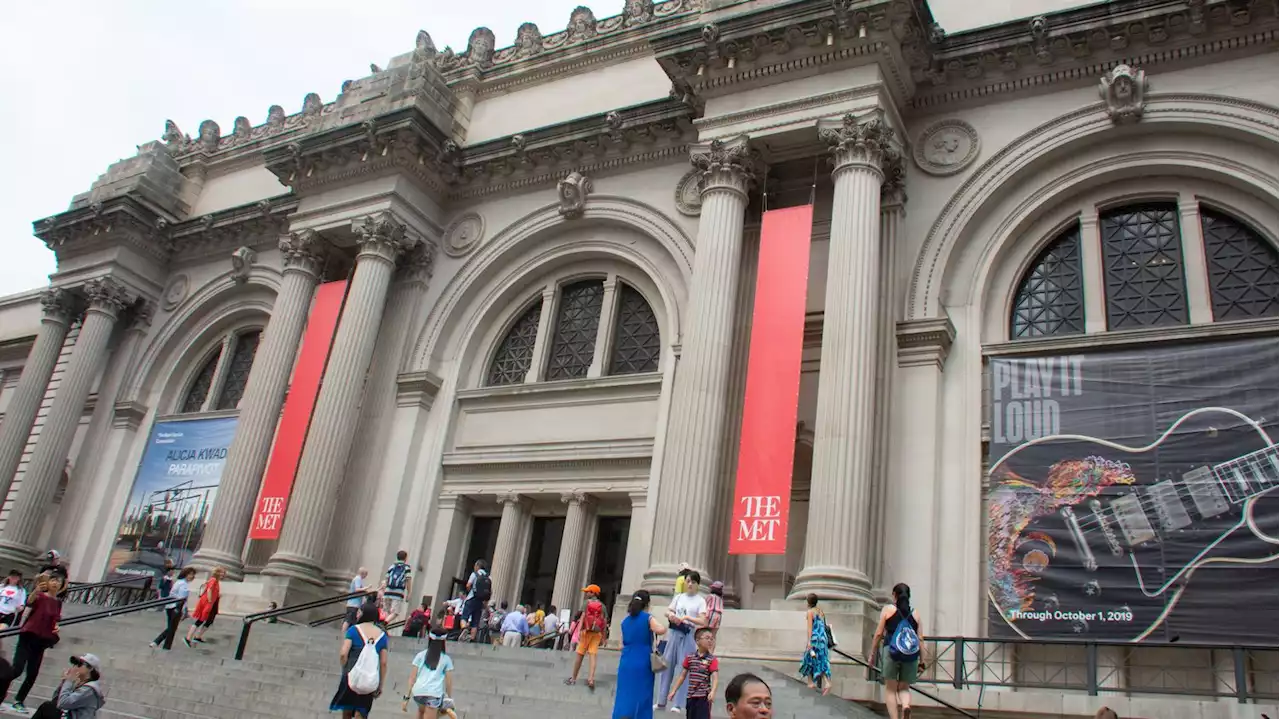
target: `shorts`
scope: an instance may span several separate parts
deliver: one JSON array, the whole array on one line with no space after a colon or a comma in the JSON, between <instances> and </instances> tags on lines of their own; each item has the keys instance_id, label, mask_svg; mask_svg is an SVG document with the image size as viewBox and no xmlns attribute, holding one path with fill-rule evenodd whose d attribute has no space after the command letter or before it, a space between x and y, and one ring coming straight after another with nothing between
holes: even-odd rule
<instances>
[{"instance_id":1,"label":"shorts","mask_svg":"<svg viewBox=\"0 0 1280 719\"><path fill-rule=\"evenodd\" d=\"M394 595L390 593L385 593L383 599L383 607L388 614L392 616L399 616L406 605L403 596Z\"/></svg>"},{"instance_id":2,"label":"shorts","mask_svg":"<svg viewBox=\"0 0 1280 719\"><path fill-rule=\"evenodd\" d=\"M882 647L880 661L881 677L882 681L893 680L913 684L917 681L919 669L919 659L902 662L895 661L890 656L888 647Z\"/></svg>"},{"instance_id":3,"label":"shorts","mask_svg":"<svg viewBox=\"0 0 1280 719\"><path fill-rule=\"evenodd\" d=\"M604 641L604 636L602 632L596 631L580 631L576 653L580 655L596 655L600 647Z\"/></svg>"},{"instance_id":4,"label":"shorts","mask_svg":"<svg viewBox=\"0 0 1280 719\"><path fill-rule=\"evenodd\" d=\"M689 719L712 719L712 704L709 697L688 697L686 703L686 717Z\"/></svg>"},{"instance_id":5,"label":"shorts","mask_svg":"<svg viewBox=\"0 0 1280 719\"><path fill-rule=\"evenodd\" d=\"M361 608L349 606L345 608L344 623L350 626L355 626L358 622L358 617L360 609Z\"/></svg>"},{"instance_id":6,"label":"shorts","mask_svg":"<svg viewBox=\"0 0 1280 719\"><path fill-rule=\"evenodd\" d=\"M465 601L462 613L462 617L469 627L473 628L477 628L481 626L484 607L484 601L474 597Z\"/></svg>"},{"instance_id":7,"label":"shorts","mask_svg":"<svg viewBox=\"0 0 1280 719\"><path fill-rule=\"evenodd\" d=\"M445 697L418 696L413 697L415 703L420 706L429 708L444 709L453 708L453 702L451 698Z\"/></svg>"}]
</instances>

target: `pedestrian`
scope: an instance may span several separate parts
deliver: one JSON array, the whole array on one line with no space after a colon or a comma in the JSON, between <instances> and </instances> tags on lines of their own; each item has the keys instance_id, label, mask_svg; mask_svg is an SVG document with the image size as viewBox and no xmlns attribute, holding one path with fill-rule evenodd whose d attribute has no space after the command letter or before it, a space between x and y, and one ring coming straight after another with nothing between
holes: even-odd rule
<instances>
[{"instance_id":1,"label":"pedestrian","mask_svg":"<svg viewBox=\"0 0 1280 719\"><path fill-rule=\"evenodd\" d=\"M686 563L682 562L679 566L679 570L676 576L674 587L673 596L678 596L685 593L685 583L687 578L693 571L691 567Z\"/></svg>"},{"instance_id":2,"label":"pedestrian","mask_svg":"<svg viewBox=\"0 0 1280 719\"><path fill-rule=\"evenodd\" d=\"M483 626L483 609L491 597L491 580L489 576L487 562L483 559L477 559L473 566L473 571L467 581L465 598L462 611L463 620L467 625L471 642L477 641L480 630Z\"/></svg>"},{"instance_id":3,"label":"pedestrian","mask_svg":"<svg viewBox=\"0 0 1280 719\"><path fill-rule=\"evenodd\" d=\"M617 686L611 719L653 719L653 711L656 707L651 704L654 692L655 658L653 647L655 637L667 633L667 628L649 613L650 596L646 590L636 592L628 603L627 616L621 620L622 648L618 666Z\"/></svg>"},{"instance_id":4,"label":"pedestrian","mask_svg":"<svg viewBox=\"0 0 1280 719\"><path fill-rule=\"evenodd\" d=\"M430 609L428 605L428 601L425 597L420 606L411 613L403 628L402 636L421 638L426 635L426 631L430 623Z\"/></svg>"},{"instance_id":5,"label":"pedestrian","mask_svg":"<svg viewBox=\"0 0 1280 719\"><path fill-rule=\"evenodd\" d=\"M709 593L705 598L707 606L708 620L707 627L713 630L713 632L718 632L724 613L724 604L723 593L724 587L723 583L719 581L714 581L709 587Z\"/></svg>"},{"instance_id":6,"label":"pedestrian","mask_svg":"<svg viewBox=\"0 0 1280 719\"><path fill-rule=\"evenodd\" d=\"M347 630L356 623L360 608L367 598L363 595L351 598L346 603L344 614L344 619L341 632L344 636ZM360 567L349 583L348 594L363 593L367 584L368 568Z\"/></svg>"},{"instance_id":7,"label":"pedestrian","mask_svg":"<svg viewBox=\"0 0 1280 719\"><path fill-rule=\"evenodd\" d=\"M710 628L702 627L695 631L696 651L685 658L680 673L667 697L668 703L673 701L678 688L687 680L686 716L690 719L711 719L712 703L716 692L718 680L718 660L713 653L715 634Z\"/></svg>"},{"instance_id":8,"label":"pedestrian","mask_svg":"<svg viewBox=\"0 0 1280 719\"><path fill-rule=\"evenodd\" d=\"M184 640L188 647L192 647L194 642L205 643L204 636L207 630L214 622L218 614L220 602L220 582L226 575L226 570L223 566L214 567L210 577L201 588L196 606L192 614L194 622L187 632Z\"/></svg>"},{"instance_id":9,"label":"pedestrian","mask_svg":"<svg viewBox=\"0 0 1280 719\"><path fill-rule=\"evenodd\" d=\"M747 672L734 677L726 687L725 695L727 715L729 719L770 719L772 715L772 696L770 687L758 676Z\"/></svg>"},{"instance_id":10,"label":"pedestrian","mask_svg":"<svg viewBox=\"0 0 1280 719\"><path fill-rule=\"evenodd\" d=\"M890 719L911 719L910 687L918 678L920 659L920 649L923 645L920 616L910 605L910 587L904 583L899 583L892 588L894 603L882 608L871 646L871 653L867 658L869 664L876 664L875 660L879 658L880 675L884 685L884 698ZM902 650L909 649L914 644L914 656ZM902 641L898 640L900 629Z\"/></svg>"},{"instance_id":11,"label":"pedestrian","mask_svg":"<svg viewBox=\"0 0 1280 719\"><path fill-rule=\"evenodd\" d=\"M0 586L0 628L18 626L27 598L27 593L22 584L23 574L19 569L11 569L3 586Z\"/></svg>"},{"instance_id":12,"label":"pedestrian","mask_svg":"<svg viewBox=\"0 0 1280 719\"><path fill-rule=\"evenodd\" d=\"M412 568L407 561L408 553L401 549L396 555L396 562L389 567L385 575L383 583L383 607L387 615L387 622L393 622L405 612L405 598L410 595L410 591L412 584Z\"/></svg>"},{"instance_id":13,"label":"pedestrian","mask_svg":"<svg viewBox=\"0 0 1280 719\"><path fill-rule=\"evenodd\" d=\"M155 599L163 599L168 597L175 580L175 568L171 560L166 559L164 565L156 590Z\"/></svg>"},{"instance_id":14,"label":"pedestrian","mask_svg":"<svg viewBox=\"0 0 1280 719\"><path fill-rule=\"evenodd\" d=\"M806 613L807 629L807 643L799 674L805 679L809 689L820 689L823 695L828 695L831 689L830 644L830 637L824 611L818 607L818 598L816 594L810 593L806 598L808 609Z\"/></svg>"},{"instance_id":15,"label":"pedestrian","mask_svg":"<svg viewBox=\"0 0 1280 719\"><path fill-rule=\"evenodd\" d=\"M196 577L196 569L188 567L180 573L177 580L171 583L169 590L165 597L176 601L165 605L166 617L166 627L150 644L151 648L161 647L166 651L170 650L178 629L186 613L186 605L189 594L189 583Z\"/></svg>"},{"instance_id":16,"label":"pedestrian","mask_svg":"<svg viewBox=\"0 0 1280 719\"><path fill-rule=\"evenodd\" d=\"M598 585L590 584L582 590L587 599L585 607L577 624L576 655L571 676L564 682L568 685L575 685L585 656L589 656L589 666L586 686L594 691L598 649L604 644L608 628L608 622L603 603L599 599L600 589Z\"/></svg>"},{"instance_id":17,"label":"pedestrian","mask_svg":"<svg viewBox=\"0 0 1280 719\"><path fill-rule=\"evenodd\" d=\"M541 635L543 624L546 614L543 603L536 604L536 609L529 618L530 630L533 635Z\"/></svg>"},{"instance_id":18,"label":"pedestrian","mask_svg":"<svg viewBox=\"0 0 1280 719\"><path fill-rule=\"evenodd\" d=\"M7 698L12 681L21 675L25 677L10 708L13 712L26 713L25 700L38 677L45 652L59 642L58 625L61 615L61 604L53 594L60 585L59 580L49 574L41 573L35 578L34 591L27 599L24 622L19 633L11 671L0 677L0 702Z\"/></svg>"},{"instance_id":19,"label":"pedestrian","mask_svg":"<svg viewBox=\"0 0 1280 719\"><path fill-rule=\"evenodd\" d=\"M671 631L663 656L667 667L658 677L658 692L655 699L656 708L666 708L669 702L668 697L677 670L683 665L684 659L695 651L694 632L707 624L707 612L705 599L699 594L701 579L699 572L691 571L685 576L684 593L673 597L666 613ZM677 687L671 711L683 711L686 707L686 687Z\"/></svg>"},{"instance_id":20,"label":"pedestrian","mask_svg":"<svg viewBox=\"0 0 1280 719\"><path fill-rule=\"evenodd\" d=\"M50 549L45 556L45 563L39 570L38 574L48 574L57 583L51 586L51 592L60 602L64 602L69 592L69 566L67 560L58 550Z\"/></svg>"},{"instance_id":21,"label":"pedestrian","mask_svg":"<svg viewBox=\"0 0 1280 719\"><path fill-rule=\"evenodd\" d=\"M355 625L348 629L340 650L339 658L343 668L339 686L331 702L330 711L341 711L343 719L352 719L356 716L368 717L374 700L381 694L387 672L388 641L386 633L376 625L378 617L376 605L366 604L361 609ZM366 645L372 645L378 656L378 682L376 690L370 693L359 693L349 685L348 676L355 667Z\"/></svg>"},{"instance_id":22,"label":"pedestrian","mask_svg":"<svg viewBox=\"0 0 1280 719\"><path fill-rule=\"evenodd\" d=\"M490 603L491 607L490 616L488 621L489 637L489 641L494 644L502 643L502 628L503 622L508 613L509 602L503 601L498 607L494 608L492 602Z\"/></svg>"},{"instance_id":23,"label":"pedestrian","mask_svg":"<svg viewBox=\"0 0 1280 719\"><path fill-rule=\"evenodd\" d=\"M501 626L503 647L520 647L523 641L529 634L530 629L523 605L517 605L516 609L506 615Z\"/></svg>"},{"instance_id":24,"label":"pedestrian","mask_svg":"<svg viewBox=\"0 0 1280 719\"><path fill-rule=\"evenodd\" d=\"M52 701L43 704L36 710L35 718L48 717L52 719L94 719L106 701L104 692L100 684L101 676L101 662L93 653L70 657L70 666L63 674Z\"/></svg>"},{"instance_id":25,"label":"pedestrian","mask_svg":"<svg viewBox=\"0 0 1280 719\"><path fill-rule=\"evenodd\" d=\"M1099 709L1095 714L1094 719L1119 719L1118 714L1113 710L1105 706ZM1262 717L1266 717L1265 713Z\"/></svg>"},{"instance_id":26,"label":"pedestrian","mask_svg":"<svg viewBox=\"0 0 1280 719\"><path fill-rule=\"evenodd\" d=\"M453 662L446 652L446 640L434 632L429 640L427 649L417 654L413 660L409 683L412 692L403 697L402 711L407 712L410 699L418 706L417 719L436 719L449 701L453 688Z\"/></svg>"},{"instance_id":27,"label":"pedestrian","mask_svg":"<svg viewBox=\"0 0 1280 719\"><path fill-rule=\"evenodd\" d=\"M542 622L542 633L543 641L542 648L547 649L554 649L559 636L560 620L555 606L551 604Z\"/></svg>"}]
</instances>

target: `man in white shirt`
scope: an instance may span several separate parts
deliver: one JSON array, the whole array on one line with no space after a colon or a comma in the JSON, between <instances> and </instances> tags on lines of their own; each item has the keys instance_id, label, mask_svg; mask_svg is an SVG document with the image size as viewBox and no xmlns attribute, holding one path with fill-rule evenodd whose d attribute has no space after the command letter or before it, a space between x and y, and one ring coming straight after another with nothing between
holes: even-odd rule
<instances>
[{"instance_id":1,"label":"man in white shirt","mask_svg":"<svg viewBox=\"0 0 1280 719\"><path fill-rule=\"evenodd\" d=\"M0 628L17 626L25 605L27 594L22 585L22 573L16 569L12 569L9 574L4 584L0 589Z\"/></svg>"},{"instance_id":2,"label":"man in white shirt","mask_svg":"<svg viewBox=\"0 0 1280 719\"><path fill-rule=\"evenodd\" d=\"M558 641L558 631L560 623L556 608L553 604L548 610L543 621L543 637L554 637L544 642L542 646L549 649L555 648Z\"/></svg>"},{"instance_id":3,"label":"man in white shirt","mask_svg":"<svg viewBox=\"0 0 1280 719\"><path fill-rule=\"evenodd\" d=\"M365 595L347 600L346 605L342 633L345 637L346 631L357 623L359 609L366 600ZM361 592L365 589L368 573L367 567L360 567L357 573L352 579L349 585L349 593Z\"/></svg>"}]
</instances>

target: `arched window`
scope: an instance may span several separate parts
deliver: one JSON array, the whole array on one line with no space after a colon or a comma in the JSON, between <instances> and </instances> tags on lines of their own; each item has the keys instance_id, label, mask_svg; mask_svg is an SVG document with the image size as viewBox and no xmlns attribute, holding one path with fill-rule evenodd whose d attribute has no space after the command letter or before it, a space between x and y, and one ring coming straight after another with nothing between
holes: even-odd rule
<instances>
[{"instance_id":1,"label":"arched window","mask_svg":"<svg viewBox=\"0 0 1280 719\"><path fill-rule=\"evenodd\" d=\"M1188 319L1177 204L1154 203L1120 208L1103 213L1099 219L1104 267L1108 329L1114 330L1144 327L1185 324Z\"/></svg>"},{"instance_id":2,"label":"arched window","mask_svg":"<svg viewBox=\"0 0 1280 719\"><path fill-rule=\"evenodd\" d=\"M586 377L592 364L601 314L604 291L602 280L586 280L567 285L561 291L556 327L545 379L555 380Z\"/></svg>"},{"instance_id":3,"label":"arched window","mask_svg":"<svg viewBox=\"0 0 1280 719\"><path fill-rule=\"evenodd\" d=\"M1224 214L1201 207L1201 218L1214 321L1271 316L1277 315L1278 274L1276 250L1245 225Z\"/></svg>"},{"instance_id":4,"label":"arched window","mask_svg":"<svg viewBox=\"0 0 1280 719\"><path fill-rule=\"evenodd\" d=\"M539 326L542 304L540 297L515 321L500 344L489 367L486 384L491 385L505 385L523 383L532 362Z\"/></svg>"},{"instance_id":5,"label":"arched window","mask_svg":"<svg viewBox=\"0 0 1280 719\"><path fill-rule=\"evenodd\" d=\"M652 372L657 370L660 351L660 331L657 319L651 307L640 292L623 283L619 289L617 319L614 333L610 372L616 375Z\"/></svg>"},{"instance_id":6,"label":"arched window","mask_svg":"<svg viewBox=\"0 0 1280 719\"><path fill-rule=\"evenodd\" d=\"M1011 337L1015 339L1066 334L1079 334L1085 331L1084 318L1083 282L1080 261L1080 231L1078 223L1064 232L1047 246L1035 260L1018 286L1011 317Z\"/></svg>"},{"instance_id":7,"label":"arched window","mask_svg":"<svg viewBox=\"0 0 1280 719\"><path fill-rule=\"evenodd\" d=\"M243 395L261 337L261 329L238 331L227 335L219 346L205 361L188 388L179 407L179 414L236 409Z\"/></svg>"}]
</instances>

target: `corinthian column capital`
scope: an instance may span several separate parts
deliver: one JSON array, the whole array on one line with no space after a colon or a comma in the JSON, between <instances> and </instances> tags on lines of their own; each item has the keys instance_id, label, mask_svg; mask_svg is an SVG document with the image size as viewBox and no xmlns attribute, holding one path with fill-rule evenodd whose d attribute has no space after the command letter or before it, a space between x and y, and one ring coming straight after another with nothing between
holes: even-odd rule
<instances>
[{"instance_id":1,"label":"corinthian column capital","mask_svg":"<svg viewBox=\"0 0 1280 719\"><path fill-rule=\"evenodd\" d=\"M125 286L110 276L105 276L90 280L83 286L83 291L88 300L90 309L99 311L115 319L134 299Z\"/></svg>"},{"instance_id":2,"label":"corinthian column capital","mask_svg":"<svg viewBox=\"0 0 1280 719\"><path fill-rule=\"evenodd\" d=\"M45 320L67 325L76 313L76 304L75 297L69 292L62 288L49 288L41 295L41 303Z\"/></svg>"},{"instance_id":3,"label":"corinthian column capital","mask_svg":"<svg viewBox=\"0 0 1280 719\"><path fill-rule=\"evenodd\" d=\"M360 236L359 243L361 248L359 253L360 257L375 257L394 264L398 256L409 244L406 235L406 226L397 220L391 211L383 211L365 218L356 228Z\"/></svg>"},{"instance_id":4,"label":"corinthian column capital","mask_svg":"<svg viewBox=\"0 0 1280 719\"><path fill-rule=\"evenodd\" d=\"M701 192L703 196L711 192L728 190L746 196L747 190L755 178L759 159L749 146L749 138L745 135L725 140L718 139L694 145L691 149L691 161L695 168L702 171L703 179Z\"/></svg>"},{"instance_id":5,"label":"corinthian column capital","mask_svg":"<svg viewBox=\"0 0 1280 719\"><path fill-rule=\"evenodd\" d=\"M888 211L901 212L907 200L907 195L905 189L906 171L902 153L897 149L891 147L886 151L882 165L882 170L884 178L881 188L881 204L882 212Z\"/></svg>"},{"instance_id":6,"label":"corinthian column capital","mask_svg":"<svg viewBox=\"0 0 1280 719\"><path fill-rule=\"evenodd\" d=\"M317 231L312 229L304 229L279 238L278 246L284 257L284 263L285 271L293 270L318 277L327 254L326 249L326 244Z\"/></svg>"},{"instance_id":7,"label":"corinthian column capital","mask_svg":"<svg viewBox=\"0 0 1280 719\"><path fill-rule=\"evenodd\" d=\"M503 505L515 505L520 503L523 499L520 494L513 492L505 492L496 496L497 503Z\"/></svg>"},{"instance_id":8,"label":"corinthian column capital","mask_svg":"<svg viewBox=\"0 0 1280 719\"><path fill-rule=\"evenodd\" d=\"M432 277L437 247L435 242L427 238L423 238L404 251L399 262L396 279L403 282L410 282L425 283Z\"/></svg>"},{"instance_id":9,"label":"corinthian column capital","mask_svg":"<svg viewBox=\"0 0 1280 719\"><path fill-rule=\"evenodd\" d=\"M819 122L819 138L830 146L829 150L834 167L833 174L837 174L848 168L859 166L871 168L881 173L886 155L894 151L895 133L883 119L881 112L877 110L862 116L848 114L839 120L824 120Z\"/></svg>"}]
</instances>

